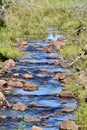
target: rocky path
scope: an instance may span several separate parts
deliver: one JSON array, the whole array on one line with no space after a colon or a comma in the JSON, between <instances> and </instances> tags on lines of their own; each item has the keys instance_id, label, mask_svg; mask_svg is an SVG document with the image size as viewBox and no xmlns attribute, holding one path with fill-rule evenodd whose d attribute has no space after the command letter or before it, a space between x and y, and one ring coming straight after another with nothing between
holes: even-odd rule
<instances>
[{"instance_id":1,"label":"rocky path","mask_svg":"<svg viewBox=\"0 0 87 130\"><path fill-rule=\"evenodd\" d=\"M3 130L15 130L19 128L18 130L48 130L58 130L59 128L59 124L64 120L74 120L74 116L77 105L74 96L71 92L66 91L62 91L62 86L64 86L64 84L68 79L70 74L71 74L69 70L67 68L65 61L63 60L58 59L58 56L55 51L51 46L52 40L54 41L59 37L58 32L54 37L52 33L53 32L51 32L46 40L42 41L29 41L29 42L26 49L24 49L26 55L18 60L16 63L16 67L14 68L5 75L6 77L2 79L7 82L3 82L3 89L5 88L6 93L5 96L9 103L6 108L6 104L1 107L0 110L0 129ZM33 126L37 126L37 128L35 127Z\"/></svg>"}]
</instances>

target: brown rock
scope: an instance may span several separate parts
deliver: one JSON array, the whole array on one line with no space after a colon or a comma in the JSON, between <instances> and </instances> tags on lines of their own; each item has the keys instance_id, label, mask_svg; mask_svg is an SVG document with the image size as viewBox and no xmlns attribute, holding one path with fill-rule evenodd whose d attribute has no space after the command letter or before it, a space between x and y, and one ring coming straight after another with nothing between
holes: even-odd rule
<instances>
[{"instance_id":1,"label":"brown rock","mask_svg":"<svg viewBox=\"0 0 87 130\"><path fill-rule=\"evenodd\" d=\"M13 89L13 88L9 86L5 88L3 88L3 91L6 93L10 93Z\"/></svg>"},{"instance_id":2,"label":"brown rock","mask_svg":"<svg viewBox=\"0 0 87 130\"><path fill-rule=\"evenodd\" d=\"M25 111L27 108L28 107L24 104L20 102L16 103L18 104L13 104L13 107L11 107L15 110Z\"/></svg>"},{"instance_id":3,"label":"brown rock","mask_svg":"<svg viewBox=\"0 0 87 130\"><path fill-rule=\"evenodd\" d=\"M16 65L14 61L15 60L10 59L8 60L6 60L3 64L4 69L8 70L9 69L10 69Z\"/></svg>"},{"instance_id":4,"label":"brown rock","mask_svg":"<svg viewBox=\"0 0 87 130\"><path fill-rule=\"evenodd\" d=\"M32 79L34 77L30 74L24 74L22 77L26 79Z\"/></svg>"},{"instance_id":5,"label":"brown rock","mask_svg":"<svg viewBox=\"0 0 87 130\"><path fill-rule=\"evenodd\" d=\"M59 97L59 93L54 93L52 94L49 95L52 96Z\"/></svg>"},{"instance_id":6,"label":"brown rock","mask_svg":"<svg viewBox=\"0 0 87 130\"><path fill-rule=\"evenodd\" d=\"M42 130L40 127L34 126L33 125L32 130Z\"/></svg>"},{"instance_id":7,"label":"brown rock","mask_svg":"<svg viewBox=\"0 0 87 130\"><path fill-rule=\"evenodd\" d=\"M52 43L52 46L54 50L58 52L59 50L60 52L61 47L59 43L56 41Z\"/></svg>"},{"instance_id":8,"label":"brown rock","mask_svg":"<svg viewBox=\"0 0 87 130\"><path fill-rule=\"evenodd\" d=\"M20 58L19 62L25 63L29 62L27 60L21 59Z\"/></svg>"},{"instance_id":9,"label":"brown rock","mask_svg":"<svg viewBox=\"0 0 87 130\"><path fill-rule=\"evenodd\" d=\"M63 92L59 93L59 97L66 98L75 98L75 97L73 93L69 91L61 91Z\"/></svg>"},{"instance_id":10,"label":"brown rock","mask_svg":"<svg viewBox=\"0 0 87 130\"><path fill-rule=\"evenodd\" d=\"M29 105L31 106L35 106L38 105L34 102L30 102Z\"/></svg>"},{"instance_id":11,"label":"brown rock","mask_svg":"<svg viewBox=\"0 0 87 130\"><path fill-rule=\"evenodd\" d=\"M46 69L42 68L44 69L40 69L40 71L46 73L51 73L55 71L47 69Z\"/></svg>"},{"instance_id":12,"label":"brown rock","mask_svg":"<svg viewBox=\"0 0 87 130\"><path fill-rule=\"evenodd\" d=\"M27 91L32 91L37 90L39 86L38 85L27 82L24 83L24 88L23 89Z\"/></svg>"},{"instance_id":13,"label":"brown rock","mask_svg":"<svg viewBox=\"0 0 87 130\"><path fill-rule=\"evenodd\" d=\"M65 100L61 100L61 104L67 104L67 101Z\"/></svg>"},{"instance_id":14,"label":"brown rock","mask_svg":"<svg viewBox=\"0 0 87 130\"><path fill-rule=\"evenodd\" d=\"M60 123L59 130L78 130L78 125L76 125L74 121L70 121L66 120L64 121L63 121Z\"/></svg>"},{"instance_id":15,"label":"brown rock","mask_svg":"<svg viewBox=\"0 0 87 130\"><path fill-rule=\"evenodd\" d=\"M6 86L7 85L7 81L3 80L0 80L0 86Z\"/></svg>"},{"instance_id":16,"label":"brown rock","mask_svg":"<svg viewBox=\"0 0 87 130\"><path fill-rule=\"evenodd\" d=\"M51 79L56 80L58 81L59 79L59 73L58 73Z\"/></svg>"},{"instance_id":17,"label":"brown rock","mask_svg":"<svg viewBox=\"0 0 87 130\"><path fill-rule=\"evenodd\" d=\"M13 87L22 88L23 87L23 83L21 81L15 80L9 80L8 83L9 86Z\"/></svg>"},{"instance_id":18,"label":"brown rock","mask_svg":"<svg viewBox=\"0 0 87 130\"><path fill-rule=\"evenodd\" d=\"M54 112L55 116L56 115L62 116L64 114L61 112Z\"/></svg>"},{"instance_id":19,"label":"brown rock","mask_svg":"<svg viewBox=\"0 0 87 130\"><path fill-rule=\"evenodd\" d=\"M66 78L71 75L71 73L67 73L63 72L65 73L57 73L52 79L54 80L61 81L65 79Z\"/></svg>"},{"instance_id":20,"label":"brown rock","mask_svg":"<svg viewBox=\"0 0 87 130\"><path fill-rule=\"evenodd\" d=\"M32 123L33 122L40 122L42 120L38 118L24 118L24 122Z\"/></svg>"},{"instance_id":21,"label":"brown rock","mask_svg":"<svg viewBox=\"0 0 87 130\"><path fill-rule=\"evenodd\" d=\"M69 68L69 65L66 63L61 62L60 65L62 68Z\"/></svg>"},{"instance_id":22,"label":"brown rock","mask_svg":"<svg viewBox=\"0 0 87 130\"><path fill-rule=\"evenodd\" d=\"M12 108L14 106L8 102L6 104L7 109L8 108Z\"/></svg>"},{"instance_id":23,"label":"brown rock","mask_svg":"<svg viewBox=\"0 0 87 130\"><path fill-rule=\"evenodd\" d=\"M19 77L19 73L15 73L14 72L13 77L18 78Z\"/></svg>"},{"instance_id":24,"label":"brown rock","mask_svg":"<svg viewBox=\"0 0 87 130\"><path fill-rule=\"evenodd\" d=\"M33 84L30 82L24 82L24 87L39 87L39 85L35 84Z\"/></svg>"},{"instance_id":25,"label":"brown rock","mask_svg":"<svg viewBox=\"0 0 87 130\"><path fill-rule=\"evenodd\" d=\"M22 89L26 90L24 91L34 91L38 89L38 87L27 87Z\"/></svg>"},{"instance_id":26,"label":"brown rock","mask_svg":"<svg viewBox=\"0 0 87 130\"><path fill-rule=\"evenodd\" d=\"M62 85L65 84L70 83L71 79L70 77L67 77L61 80Z\"/></svg>"},{"instance_id":27,"label":"brown rock","mask_svg":"<svg viewBox=\"0 0 87 130\"><path fill-rule=\"evenodd\" d=\"M0 119L4 119L8 117L6 115L2 115L1 114Z\"/></svg>"},{"instance_id":28,"label":"brown rock","mask_svg":"<svg viewBox=\"0 0 87 130\"><path fill-rule=\"evenodd\" d=\"M55 126L48 126L48 125L44 123L43 125L42 123L42 127L45 128L51 128Z\"/></svg>"},{"instance_id":29,"label":"brown rock","mask_svg":"<svg viewBox=\"0 0 87 130\"><path fill-rule=\"evenodd\" d=\"M67 77L67 73L60 73L59 76L59 80L62 80L66 78Z\"/></svg>"},{"instance_id":30,"label":"brown rock","mask_svg":"<svg viewBox=\"0 0 87 130\"><path fill-rule=\"evenodd\" d=\"M46 58L51 59L58 59L58 56L49 56Z\"/></svg>"},{"instance_id":31,"label":"brown rock","mask_svg":"<svg viewBox=\"0 0 87 130\"><path fill-rule=\"evenodd\" d=\"M59 45L60 43L61 48L65 48L66 44L66 42L64 38L62 37L61 37L57 39L58 43Z\"/></svg>"},{"instance_id":32,"label":"brown rock","mask_svg":"<svg viewBox=\"0 0 87 130\"><path fill-rule=\"evenodd\" d=\"M41 116L38 118L42 120L43 119L49 119L50 117L50 115L46 115L48 116Z\"/></svg>"},{"instance_id":33,"label":"brown rock","mask_svg":"<svg viewBox=\"0 0 87 130\"><path fill-rule=\"evenodd\" d=\"M60 61L59 60L55 60L53 64L53 65L57 66L60 65Z\"/></svg>"},{"instance_id":34,"label":"brown rock","mask_svg":"<svg viewBox=\"0 0 87 130\"><path fill-rule=\"evenodd\" d=\"M72 108L64 108L63 107L62 112L67 113L69 113L74 112L74 108L70 107Z\"/></svg>"},{"instance_id":35,"label":"brown rock","mask_svg":"<svg viewBox=\"0 0 87 130\"><path fill-rule=\"evenodd\" d=\"M51 52L51 48L49 46L44 49L44 50L46 53L50 53Z\"/></svg>"},{"instance_id":36,"label":"brown rock","mask_svg":"<svg viewBox=\"0 0 87 130\"><path fill-rule=\"evenodd\" d=\"M3 93L1 91L0 93L0 103L6 101L6 99Z\"/></svg>"}]
</instances>

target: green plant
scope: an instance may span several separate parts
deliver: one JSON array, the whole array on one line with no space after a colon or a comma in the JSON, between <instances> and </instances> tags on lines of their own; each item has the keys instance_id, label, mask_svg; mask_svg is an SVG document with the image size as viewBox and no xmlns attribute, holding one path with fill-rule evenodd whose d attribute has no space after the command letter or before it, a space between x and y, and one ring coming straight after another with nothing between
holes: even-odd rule
<instances>
[{"instance_id":1,"label":"green plant","mask_svg":"<svg viewBox=\"0 0 87 130\"><path fill-rule=\"evenodd\" d=\"M23 120L25 116L25 112L22 113L22 118L17 130L26 130L26 126L24 122L23 121Z\"/></svg>"}]
</instances>

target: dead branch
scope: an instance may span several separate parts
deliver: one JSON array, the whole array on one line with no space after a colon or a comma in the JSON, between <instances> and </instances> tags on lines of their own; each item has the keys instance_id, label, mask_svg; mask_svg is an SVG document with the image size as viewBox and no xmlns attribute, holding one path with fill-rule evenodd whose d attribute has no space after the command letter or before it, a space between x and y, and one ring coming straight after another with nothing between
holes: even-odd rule
<instances>
[{"instance_id":1,"label":"dead branch","mask_svg":"<svg viewBox=\"0 0 87 130\"><path fill-rule=\"evenodd\" d=\"M81 54L81 55L76 58L69 66L71 67L79 60L85 55L85 51ZM87 44L84 49L83 50L86 50L87 48Z\"/></svg>"}]
</instances>

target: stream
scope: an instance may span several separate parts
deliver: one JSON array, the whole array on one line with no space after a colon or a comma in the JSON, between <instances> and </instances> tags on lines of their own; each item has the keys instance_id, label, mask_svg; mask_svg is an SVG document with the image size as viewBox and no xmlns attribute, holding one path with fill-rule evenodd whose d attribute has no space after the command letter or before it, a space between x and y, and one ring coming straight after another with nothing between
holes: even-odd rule
<instances>
[{"instance_id":1,"label":"stream","mask_svg":"<svg viewBox=\"0 0 87 130\"><path fill-rule=\"evenodd\" d=\"M74 120L75 118L75 111L70 113L66 113L61 111L62 108L72 107L76 109L77 105L77 103L75 99L71 98L63 98L57 97L51 94L58 93L59 93L63 90L62 89L60 82L51 79L55 76L55 73L59 72L63 73L64 72L70 72L70 70L60 67L62 66L57 66L53 65L54 60L55 62L55 57L57 57L57 55L55 51L51 51L51 53L47 53L43 51L43 48L47 47L50 43L52 41L56 41L58 37L60 37L62 36L58 30L52 28L48 30L48 37L44 40L40 41L36 40L32 40L28 42L29 46L25 49L24 48L25 54L25 56L21 57L20 60L25 60L28 62L21 62L17 61L16 63L16 67L12 69L12 71L11 73L6 75L9 79L13 73L19 73L20 75L25 74L32 74L34 78L30 79L24 79L27 81L36 84L40 85L39 86L38 90L30 91L26 91L21 88L14 88L14 89L11 94L6 94L6 97L9 103L13 104L14 103L21 102L25 104L28 108L23 114L23 112L11 109L7 109L3 108L0 110L0 115L7 115L8 118L4 119L1 121L2 125L0 126L0 130L26 130L31 130L32 126L38 126L42 128L44 130L59 130L59 125L61 121L66 120ZM49 118L47 119L43 119L42 121L38 122L33 122L29 123L21 121L21 120L24 115L24 118L37 118L41 116L46 116L49 115ZM54 72L44 73L39 70L44 69L42 68L51 70ZM34 102L40 107L34 107L28 104L32 102ZM27 128L25 129L21 128L22 129L18 129L20 125L21 124ZM67 103L61 103L64 99ZM49 58L47 57L52 57L50 56L54 56L54 58ZM21 79L23 78L19 77L20 80L23 80ZM65 62L63 59L62 62ZM55 31L55 35L54 33Z\"/></svg>"}]
</instances>

